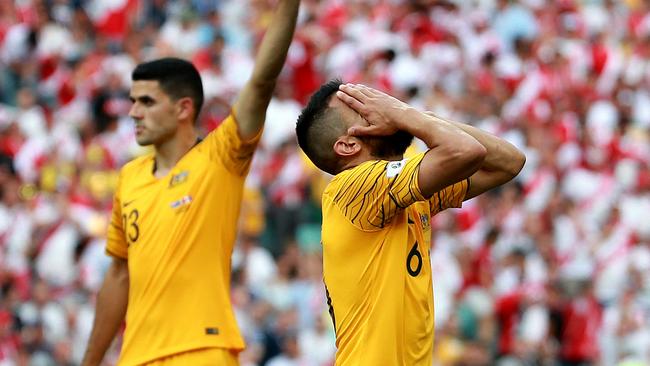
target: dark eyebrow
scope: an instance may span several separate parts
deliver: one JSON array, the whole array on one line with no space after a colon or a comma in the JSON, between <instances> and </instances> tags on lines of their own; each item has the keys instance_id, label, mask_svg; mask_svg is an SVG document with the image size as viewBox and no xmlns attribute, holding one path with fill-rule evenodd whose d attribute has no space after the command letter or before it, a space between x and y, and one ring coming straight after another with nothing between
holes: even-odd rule
<instances>
[{"instance_id":1,"label":"dark eyebrow","mask_svg":"<svg viewBox=\"0 0 650 366\"><path fill-rule=\"evenodd\" d=\"M142 102L142 103L146 103L155 102L155 99L148 95L144 95L133 98L135 97L132 96L129 96L129 98L133 104L136 100Z\"/></svg>"}]
</instances>

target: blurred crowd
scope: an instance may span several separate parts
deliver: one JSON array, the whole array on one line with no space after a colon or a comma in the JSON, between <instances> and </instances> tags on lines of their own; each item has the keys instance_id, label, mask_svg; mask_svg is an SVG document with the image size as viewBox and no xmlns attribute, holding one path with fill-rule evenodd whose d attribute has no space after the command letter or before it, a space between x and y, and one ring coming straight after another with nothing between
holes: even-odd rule
<instances>
[{"instance_id":1,"label":"blurred crowd","mask_svg":"<svg viewBox=\"0 0 650 366\"><path fill-rule=\"evenodd\" d=\"M346 0L303 0L296 36L268 112L265 132L247 182L237 246L233 255L232 299L248 348L241 354L242 366L332 366L335 338L326 307L320 253L320 194L329 178L310 165L295 145L294 123L310 93L330 77L370 85L443 117L468 123L504 137L526 152L527 163L517 180L435 217L432 253L436 315L435 365L650 365L650 26L650 2L646 0ZM171 55L191 59L202 74L207 99L198 126L205 134L219 125L252 69L255 49L273 12L275 0L0 0L0 366L79 365L92 324L95 296L110 261L104 253L105 233L117 170L130 159L149 150L136 145L131 121L128 117L130 72L138 62ZM107 365L115 364L119 338L107 356ZM410 152L426 148L417 142Z\"/></svg>"}]
</instances>

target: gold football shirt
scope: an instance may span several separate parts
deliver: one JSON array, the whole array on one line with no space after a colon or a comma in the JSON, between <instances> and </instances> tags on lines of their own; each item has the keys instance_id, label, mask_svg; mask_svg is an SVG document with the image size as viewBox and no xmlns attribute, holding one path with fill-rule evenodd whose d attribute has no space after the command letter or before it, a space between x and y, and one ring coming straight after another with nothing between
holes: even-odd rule
<instances>
[{"instance_id":1,"label":"gold football shirt","mask_svg":"<svg viewBox=\"0 0 650 366\"><path fill-rule=\"evenodd\" d=\"M431 216L449 207L460 207L468 189L468 179L439 191L428 200L422 196L418 184L418 171L424 152L402 161L370 161L336 175L325 190L323 197L323 225L322 230L324 277L330 309L336 332L337 353L336 366L360 365L425 366L432 365L433 332L434 324L433 292L429 253L431 237Z\"/></svg>"},{"instance_id":2,"label":"gold football shirt","mask_svg":"<svg viewBox=\"0 0 650 366\"><path fill-rule=\"evenodd\" d=\"M207 347L242 349L244 345L231 307L230 294L231 255L235 240L244 182L259 136L249 141L242 141L237 131L237 126L232 114L214 131L184 155L167 176L159 179L153 175L154 155L150 154L134 159L122 168L114 200L112 217L108 232L107 251L110 255L128 260L130 280L126 326L119 364L126 366L139 364L180 352Z\"/></svg>"}]
</instances>

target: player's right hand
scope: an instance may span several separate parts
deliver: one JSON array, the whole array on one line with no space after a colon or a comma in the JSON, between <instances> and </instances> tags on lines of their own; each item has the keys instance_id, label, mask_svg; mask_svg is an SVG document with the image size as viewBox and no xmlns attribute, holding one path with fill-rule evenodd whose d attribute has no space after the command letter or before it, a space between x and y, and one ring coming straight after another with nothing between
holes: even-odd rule
<instances>
[{"instance_id":1,"label":"player's right hand","mask_svg":"<svg viewBox=\"0 0 650 366\"><path fill-rule=\"evenodd\" d=\"M362 136L366 135L377 136L387 136L396 133L404 122L405 112L414 108L407 104L389 95L375 89L359 84L342 84L336 94L339 99L362 116L368 124L367 126L353 126L348 129L348 134L352 136Z\"/></svg>"}]
</instances>

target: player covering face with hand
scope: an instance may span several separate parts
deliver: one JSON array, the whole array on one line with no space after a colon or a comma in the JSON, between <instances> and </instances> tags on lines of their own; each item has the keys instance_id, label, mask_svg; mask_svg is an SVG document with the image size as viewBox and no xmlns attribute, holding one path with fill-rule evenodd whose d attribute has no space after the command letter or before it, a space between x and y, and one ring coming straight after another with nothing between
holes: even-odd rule
<instances>
[{"instance_id":1,"label":"player covering face with hand","mask_svg":"<svg viewBox=\"0 0 650 366\"><path fill-rule=\"evenodd\" d=\"M132 74L133 83L130 93L133 104L129 113L135 124L136 140L141 145L153 145L154 152L135 159L122 167L114 201L111 222L108 230L106 251L113 259L97 299L97 308L93 329L82 366L100 365L105 353L122 323L126 324L119 362L120 366L144 365L177 366L238 365L238 352L245 346L238 329L230 300L230 260L235 240L244 181L264 123L266 111L295 29L300 0L280 0L258 51L252 75L237 97L230 115L218 128L200 140L194 126L203 102L203 90L200 75L191 63L173 57L139 64Z\"/></svg>"},{"instance_id":2,"label":"player covering face with hand","mask_svg":"<svg viewBox=\"0 0 650 366\"><path fill-rule=\"evenodd\" d=\"M460 207L463 201L509 181L518 174L525 162L525 156L510 143L470 126L445 120L430 113L423 113L391 96L363 85L344 84L335 80L323 85L311 98L298 120L296 129L299 145L315 165L334 176L322 196L323 218L322 233L324 277L332 319L336 330L336 366L361 365L431 366L432 362L434 318L432 280L429 256L431 237L431 216L450 207ZM426 143L428 150L407 159L403 156L414 135Z\"/></svg>"}]
</instances>

